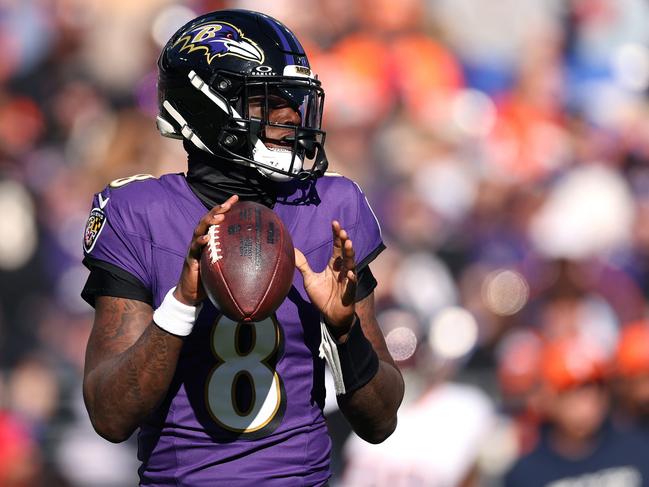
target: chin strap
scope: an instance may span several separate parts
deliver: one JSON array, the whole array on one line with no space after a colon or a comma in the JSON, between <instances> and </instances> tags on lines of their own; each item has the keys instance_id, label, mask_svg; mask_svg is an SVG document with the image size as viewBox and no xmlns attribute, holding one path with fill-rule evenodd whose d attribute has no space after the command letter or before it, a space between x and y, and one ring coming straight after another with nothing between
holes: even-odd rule
<instances>
[{"instance_id":1,"label":"chin strap","mask_svg":"<svg viewBox=\"0 0 649 487\"><path fill-rule=\"evenodd\" d=\"M309 178L318 178L324 175L328 167L328 161L324 149L320 143L317 143L316 152L316 159L312 168L311 171L306 171Z\"/></svg>"}]
</instances>

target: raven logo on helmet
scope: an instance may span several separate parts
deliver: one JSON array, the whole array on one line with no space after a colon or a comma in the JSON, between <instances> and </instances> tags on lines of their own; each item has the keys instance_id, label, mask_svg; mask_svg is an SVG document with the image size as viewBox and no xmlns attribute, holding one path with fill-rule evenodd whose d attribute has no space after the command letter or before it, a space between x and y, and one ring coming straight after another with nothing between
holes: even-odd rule
<instances>
[{"instance_id":1,"label":"raven logo on helmet","mask_svg":"<svg viewBox=\"0 0 649 487\"><path fill-rule=\"evenodd\" d=\"M181 46L179 51L186 51L190 53L202 50L206 57L207 63L211 64L216 57L233 56L263 64L265 58L264 53L253 40L245 37L242 31L234 25L224 22L210 22L198 26L188 31L176 41L173 47Z\"/></svg>"}]
</instances>

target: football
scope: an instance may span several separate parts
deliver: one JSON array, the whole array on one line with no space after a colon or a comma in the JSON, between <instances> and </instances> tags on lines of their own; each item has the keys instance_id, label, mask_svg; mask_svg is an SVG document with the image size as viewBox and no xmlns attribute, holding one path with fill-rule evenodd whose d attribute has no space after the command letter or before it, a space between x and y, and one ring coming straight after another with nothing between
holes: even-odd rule
<instances>
[{"instance_id":1,"label":"football","mask_svg":"<svg viewBox=\"0 0 649 487\"><path fill-rule=\"evenodd\" d=\"M290 290L295 272L295 256L291 237L279 217L270 209L260 204L252 202L238 202L225 215L224 221L220 224L210 226L208 233L209 239L202 252L200 264L200 273L204 289L212 303L226 316L238 322L255 322L267 318L278 308Z\"/></svg>"}]
</instances>

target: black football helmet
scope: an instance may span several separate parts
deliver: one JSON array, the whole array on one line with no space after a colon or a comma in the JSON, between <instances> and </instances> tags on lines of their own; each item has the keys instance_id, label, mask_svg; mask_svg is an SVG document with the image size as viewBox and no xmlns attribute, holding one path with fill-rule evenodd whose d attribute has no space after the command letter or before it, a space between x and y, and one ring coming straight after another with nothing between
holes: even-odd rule
<instances>
[{"instance_id":1,"label":"black football helmet","mask_svg":"<svg viewBox=\"0 0 649 487\"><path fill-rule=\"evenodd\" d=\"M166 44L158 60L159 73L158 86L159 112L156 125L163 136L186 140L203 151L233 162L254 167L267 178L276 181L287 181L293 178L307 179L321 176L328 166L324 150L325 133L321 128L324 94L320 81L312 71L303 48L293 33L280 22L264 14L245 10L223 10L202 15L180 28ZM279 100L299 114L300 123L276 123L269 120L269 109ZM270 145L266 143L265 131L267 127L279 127L284 135L279 143ZM251 117L250 99L254 99L256 109ZM305 158L313 161L309 170L304 167Z\"/></svg>"}]
</instances>

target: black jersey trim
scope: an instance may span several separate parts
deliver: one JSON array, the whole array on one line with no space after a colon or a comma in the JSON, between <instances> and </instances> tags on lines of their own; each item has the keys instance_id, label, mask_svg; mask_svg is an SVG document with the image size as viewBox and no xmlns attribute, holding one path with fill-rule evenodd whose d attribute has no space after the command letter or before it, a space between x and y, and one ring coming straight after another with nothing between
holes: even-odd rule
<instances>
[{"instance_id":1,"label":"black jersey trim","mask_svg":"<svg viewBox=\"0 0 649 487\"><path fill-rule=\"evenodd\" d=\"M95 307L95 300L97 296L109 296L136 300L141 301L153 306L153 298L152 294L137 277L117 266L101 260L86 256L83 260L83 264L90 270L90 274L81 293L81 297L92 306Z\"/></svg>"},{"instance_id":2,"label":"black jersey trim","mask_svg":"<svg viewBox=\"0 0 649 487\"><path fill-rule=\"evenodd\" d=\"M358 279L355 297L355 301L358 302L364 299L371 294L378 284L370 269L369 264L371 262L386 248L382 242L378 247L362 260L357 266L357 275Z\"/></svg>"},{"instance_id":3,"label":"black jersey trim","mask_svg":"<svg viewBox=\"0 0 649 487\"><path fill-rule=\"evenodd\" d=\"M370 269L369 265L366 265L364 268L357 272L358 279L355 297L355 301L358 302L364 299L371 294L378 284Z\"/></svg>"},{"instance_id":4,"label":"black jersey trim","mask_svg":"<svg viewBox=\"0 0 649 487\"><path fill-rule=\"evenodd\" d=\"M382 241L375 249L371 252L356 266L357 272L361 270L365 267L377 257L380 253L386 249L386 247Z\"/></svg>"}]
</instances>

